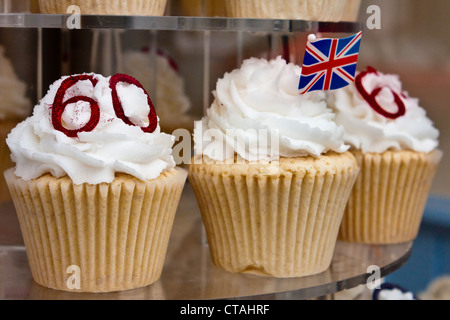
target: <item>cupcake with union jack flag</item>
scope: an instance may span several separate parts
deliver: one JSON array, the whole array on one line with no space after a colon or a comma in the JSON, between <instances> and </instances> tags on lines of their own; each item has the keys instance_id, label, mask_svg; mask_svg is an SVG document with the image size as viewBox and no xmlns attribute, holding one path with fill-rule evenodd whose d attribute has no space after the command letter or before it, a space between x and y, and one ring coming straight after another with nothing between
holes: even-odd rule
<instances>
[{"instance_id":1,"label":"cupcake with union jack flag","mask_svg":"<svg viewBox=\"0 0 450 320\"><path fill-rule=\"evenodd\" d=\"M357 73L355 81L346 87L329 92L329 106L333 108L336 114L335 122L345 128L344 141L351 146L350 151L354 154L361 168L361 172L350 196L339 235L339 239L345 241L372 244L388 244L405 242L414 240L418 233L432 181L443 153L439 149L439 132L427 116L426 112L419 104L419 100L410 96L402 87L402 83L397 75L384 74L369 66L365 71Z\"/></svg>"},{"instance_id":2,"label":"cupcake with union jack flag","mask_svg":"<svg viewBox=\"0 0 450 320\"><path fill-rule=\"evenodd\" d=\"M119 74L106 78L97 74L82 74L62 78L51 85L47 94L34 109L33 115L17 125L8 136L7 141L15 167L6 171L5 175L18 216L33 278L40 285L59 290L79 292L106 292L126 290L150 285L160 278L176 209L188 174L184 169L176 168L171 151L176 137L161 132L151 99L138 81L127 75ZM79 270L74 278L70 277L75 270Z\"/></svg>"}]
</instances>

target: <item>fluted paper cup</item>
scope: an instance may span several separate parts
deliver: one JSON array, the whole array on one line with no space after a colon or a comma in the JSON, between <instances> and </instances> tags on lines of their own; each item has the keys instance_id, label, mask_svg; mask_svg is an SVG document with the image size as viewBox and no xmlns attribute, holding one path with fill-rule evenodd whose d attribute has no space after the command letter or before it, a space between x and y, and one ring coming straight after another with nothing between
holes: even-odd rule
<instances>
[{"instance_id":1,"label":"fluted paper cup","mask_svg":"<svg viewBox=\"0 0 450 320\"><path fill-rule=\"evenodd\" d=\"M50 288L67 291L82 292L107 292L127 290L149 285L157 281L161 276L169 239L177 207L188 174L182 168L163 173L157 180L142 181L126 174L118 174L112 183L74 185L69 177L55 178L48 174L31 181L25 181L14 175L14 168L4 173L11 192L18 217L33 277L38 284Z\"/></svg>"},{"instance_id":2,"label":"fluted paper cup","mask_svg":"<svg viewBox=\"0 0 450 320\"><path fill-rule=\"evenodd\" d=\"M410 151L389 151L379 154L363 154L359 152L354 153L360 167L361 171L348 202L338 239L344 241L371 244L391 244L412 241L417 237L434 175L442 156L441 151L435 151L428 154Z\"/></svg>"},{"instance_id":3,"label":"fluted paper cup","mask_svg":"<svg viewBox=\"0 0 450 320\"><path fill-rule=\"evenodd\" d=\"M299 19L306 20L329 21L339 21L343 18L347 0L226 0L226 5L227 15L231 17L244 18L280 19Z\"/></svg>"},{"instance_id":4,"label":"fluted paper cup","mask_svg":"<svg viewBox=\"0 0 450 320\"><path fill-rule=\"evenodd\" d=\"M75 5L81 8L81 14L117 15L135 15L156 16L160 16L164 15L167 0L39 0L40 9L42 13L49 14L66 14L70 5Z\"/></svg>"},{"instance_id":5,"label":"fluted paper cup","mask_svg":"<svg viewBox=\"0 0 450 320\"><path fill-rule=\"evenodd\" d=\"M11 131L19 122L15 121L0 121L0 172L2 173L0 176L0 202L4 202L12 200L9 192L7 184L3 175L3 172L15 165L11 159L11 152L6 142L7 136Z\"/></svg>"},{"instance_id":6,"label":"fluted paper cup","mask_svg":"<svg viewBox=\"0 0 450 320\"><path fill-rule=\"evenodd\" d=\"M323 272L330 266L342 217L347 200L358 173L356 161L350 153L340 154L331 153L316 159L311 157L297 158L281 158L278 166L250 163L229 165L221 163L205 164L191 164L189 170L189 180L193 188L201 210L213 263L220 268L237 273L247 273L285 278L305 276Z\"/></svg>"}]
</instances>

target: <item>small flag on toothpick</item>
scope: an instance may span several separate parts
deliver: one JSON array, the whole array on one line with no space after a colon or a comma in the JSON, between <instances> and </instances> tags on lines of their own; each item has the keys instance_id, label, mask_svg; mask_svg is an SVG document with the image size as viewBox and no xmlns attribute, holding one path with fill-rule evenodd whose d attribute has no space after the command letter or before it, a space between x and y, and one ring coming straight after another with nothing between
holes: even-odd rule
<instances>
[{"instance_id":1,"label":"small flag on toothpick","mask_svg":"<svg viewBox=\"0 0 450 320\"><path fill-rule=\"evenodd\" d=\"M350 37L339 39L325 38L327 39L316 39L315 35L309 35L299 85L300 94L304 94L308 92L319 90L334 90L342 88L352 83L355 79L356 70L362 35L362 31Z\"/></svg>"}]
</instances>

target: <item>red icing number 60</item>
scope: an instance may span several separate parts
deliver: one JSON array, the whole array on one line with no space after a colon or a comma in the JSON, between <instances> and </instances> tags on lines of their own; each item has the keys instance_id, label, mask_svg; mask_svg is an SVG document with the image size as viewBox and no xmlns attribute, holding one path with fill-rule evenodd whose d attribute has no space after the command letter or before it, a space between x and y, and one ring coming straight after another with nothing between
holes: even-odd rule
<instances>
[{"instance_id":1,"label":"red icing number 60","mask_svg":"<svg viewBox=\"0 0 450 320\"><path fill-rule=\"evenodd\" d=\"M73 138L77 136L79 132L89 132L95 129L99 122L100 118L100 109L97 102L93 99L85 96L75 96L63 102L65 94L68 90L78 82L81 81L89 80L94 87L99 82L91 75L79 75L69 77L63 81L55 96L51 114L53 127L57 130L62 132L68 136ZM149 126L140 129L147 133L153 133L157 127L157 116L152 102L148 94L139 82L135 79L127 75L117 74L110 78L110 86L112 93L113 106L117 117L129 125L135 126L124 113L123 107L117 92L117 83L122 82L134 85L142 89L149 99L147 99L150 109L148 117L149 121ZM62 115L67 105L78 102L79 101L84 101L89 103L91 108L91 115L87 124L83 127L77 130L69 130L62 125Z\"/></svg>"},{"instance_id":2,"label":"red icing number 60","mask_svg":"<svg viewBox=\"0 0 450 320\"><path fill-rule=\"evenodd\" d=\"M358 91L371 107L378 113L389 119L396 119L400 117L405 115L406 111L405 105L399 94L395 92L390 89L394 97L394 100L399 110L395 113L391 113L387 111L381 106L379 104L376 100L376 98L383 88L382 87L378 87L369 94L365 89L362 83L362 79L368 74L372 73L379 74L373 67L368 67L366 72L362 72L356 77L355 82L356 87Z\"/></svg>"}]
</instances>

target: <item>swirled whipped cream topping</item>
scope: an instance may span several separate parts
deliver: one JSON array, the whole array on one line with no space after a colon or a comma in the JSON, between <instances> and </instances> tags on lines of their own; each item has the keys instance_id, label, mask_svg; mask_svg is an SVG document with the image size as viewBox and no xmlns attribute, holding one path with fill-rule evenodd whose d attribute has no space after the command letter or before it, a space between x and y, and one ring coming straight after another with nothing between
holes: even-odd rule
<instances>
[{"instance_id":1,"label":"swirled whipped cream topping","mask_svg":"<svg viewBox=\"0 0 450 320\"><path fill-rule=\"evenodd\" d=\"M11 62L4 54L4 49L1 45L0 48L0 120L22 120L30 115L32 107L31 101L26 96L26 84L17 77Z\"/></svg>"},{"instance_id":2,"label":"swirled whipped cream topping","mask_svg":"<svg viewBox=\"0 0 450 320\"><path fill-rule=\"evenodd\" d=\"M217 83L216 89L213 93L215 98L213 104L207 111L207 115L200 121L196 122L194 133L195 153L205 155L214 160L222 161L233 158L235 154L249 161L257 161L261 160L272 161L281 157L318 156L332 150L341 153L349 150L343 140L344 129L335 124L333 111L327 107L325 92L312 92L301 96L297 88L301 73L301 68L279 57L269 61L263 59L251 58L243 62L241 68L225 74Z\"/></svg>"},{"instance_id":3,"label":"swirled whipped cream topping","mask_svg":"<svg viewBox=\"0 0 450 320\"><path fill-rule=\"evenodd\" d=\"M97 74L92 74L95 84L88 80L79 81L65 92L63 102L77 96L89 97L97 102L100 110L100 120L91 132L83 131L78 133L77 137L71 138L64 133L55 129L52 123L52 107L58 90L66 77L62 78L51 85L47 94L34 109L33 115L15 127L7 138L7 143L12 153L11 158L16 163L15 174L25 180L35 179L48 172L55 177L69 176L75 184L86 183L90 184L109 183L113 181L116 172L126 173L142 180L150 180L159 177L162 172L174 168L175 164L172 154L172 147L175 141L173 136L160 132L159 125L153 133L144 133L141 127L148 125L149 107L145 91L135 86L120 81L117 85L117 91L125 114L136 126L129 125L117 117L113 108L112 91L109 85L109 79ZM91 105L85 101L77 101L66 106L61 118L61 125L70 130L76 130L84 127L91 117Z\"/></svg>"},{"instance_id":4,"label":"swirled whipped cream topping","mask_svg":"<svg viewBox=\"0 0 450 320\"><path fill-rule=\"evenodd\" d=\"M360 150L364 153L380 153L390 150L411 150L419 152L430 152L438 147L439 132L433 125L432 121L428 118L425 110L419 106L419 100L411 97L402 88L402 84L398 76L385 74L372 69L360 78L360 89L357 88L358 81L346 87L329 93L329 104L336 112L336 122L345 128L344 140L355 149ZM361 89L367 95L372 96L369 100L374 99L372 103L375 108L361 94ZM399 114L403 107L403 115ZM393 116L388 117L382 113Z\"/></svg>"},{"instance_id":5,"label":"swirled whipped cream topping","mask_svg":"<svg viewBox=\"0 0 450 320\"><path fill-rule=\"evenodd\" d=\"M378 300L416 300L412 292L403 292L399 289L394 288L390 290L387 289L379 291Z\"/></svg>"}]
</instances>

